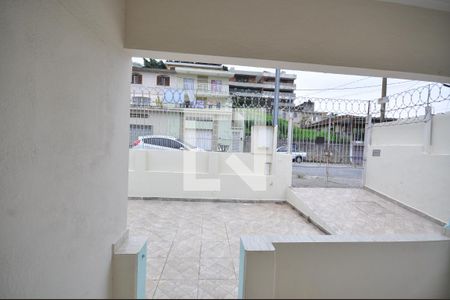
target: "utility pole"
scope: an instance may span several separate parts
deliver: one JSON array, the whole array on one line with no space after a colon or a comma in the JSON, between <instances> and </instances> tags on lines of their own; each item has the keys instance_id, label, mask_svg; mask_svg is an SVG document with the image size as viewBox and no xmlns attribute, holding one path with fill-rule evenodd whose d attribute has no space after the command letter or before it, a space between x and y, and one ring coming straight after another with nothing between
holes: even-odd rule
<instances>
[{"instance_id":1,"label":"utility pole","mask_svg":"<svg viewBox=\"0 0 450 300\"><path fill-rule=\"evenodd\" d=\"M329 168L330 152L331 154L330 148L331 130L331 119L333 116L332 112L328 117L328 129L327 138L326 155L326 169L325 167L326 173L326 186L328 186L329 174Z\"/></svg>"},{"instance_id":2,"label":"utility pole","mask_svg":"<svg viewBox=\"0 0 450 300\"><path fill-rule=\"evenodd\" d=\"M280 69L276 67L275 78L275 89L274 93L273 110L273 118L272 116L273 122L273 131L274 129L273 136L273 150L275 153L277 146L277 142L278 136L277 138L278 130L278 122L279 104L279 100L280 80Z\"/></svg>"},{"instance_id":3,"label":"utility pole","mask_svg":"<svg viewBox=\"0 0 450 300\"><path fill-rule=\"evenodd\" d=\"M380 122L384 122L385 118L386 103L384 100L387 94L387 79L388 78L384 77L382 79L382 92L381 97L383 100L381 104L380 111Z\"/></svg>"},{"instance_id":4,"label":"utility pole","mask_svg":"<svg viewBox=\"0 0 450 300\"><path fill-rule=\"evenodd\" d=\"M273 112L273 125L274 127L278 126L278 118L279 104L279 100L280 80L280 69L278 68L276 68L275 77L275 89L274 93Z\"/></svg>"}]
</instances>

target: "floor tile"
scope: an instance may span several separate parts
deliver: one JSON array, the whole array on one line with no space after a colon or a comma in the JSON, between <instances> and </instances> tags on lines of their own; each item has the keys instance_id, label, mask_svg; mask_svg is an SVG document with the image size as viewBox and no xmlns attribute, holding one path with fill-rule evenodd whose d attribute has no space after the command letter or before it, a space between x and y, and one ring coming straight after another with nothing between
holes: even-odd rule
<instances>
[{"instance_id":1,"label":"floor tile","mask_svg":"<svg viewBox=\"0 0 450 300\"><path fill-rule=\"evenodd\" d=\"M197 298L198 282L197 280L160 280L154 296L155 299L193 299Z\"/></svg>"},{"instance_id":2,"label":"floor tile","mask_svg":"<svg viewBox=\"0 0 450 300\"><path fill-rule=\"evenodd\" d=\"M198 299L237 299L238 289L237 281L233 280L200 280L198 290Z\"/></svg>"},{"instance_id":3,"label":"floor tile","mask_svg":"<svg viewBox=\"0 0 450 300\"><path fill-rule=\"evenodd\" d=\"M161 280L176 280L180 279L189 280L197 280L199 275L199 259L181 259L179 258L177 259L168 260L161 276Z\"/></svg>"},{"instance_id":4,"label":"floor tile","mask_svg":"<svg viewBox=\"0 0 450 300\"><path fill-rule=\"evenodd\" d=\"M147 279L146 286L146 298L148 299L152 299L154 295L156 289L157 283L159 281L155 280Z\"/></svg>"},{"instance_id":5,"label":"floor tile","mask_svg":"<svg viewBox=\"0 0 450 300\"><path fill-rule=\"evenodd\" d=\"M265 234L267 230L272 231L285 231L310 234L323 234L312 225L306 222L287 205L280 205L271 203L253 204L208 202L154 201L130 200L128 210L128 224L130 232L143 235L148 237L148 266L147 297L160 298L234 298L237 292L236 281L239 265L240 236L250 234Z\"/></svg>"},{"instance_id":6,"label":"floor tile","mask_svg":"<svg viewBox=\"0 0 450 300\"><path fill-rule=\"evenodd\" d=\"M227 258L231 257L231 255L228 241L216 241L204 240L203 242L202 240L201 250L201 254L202 258Z\"/></svg>"},{"instance_id":7,"label":"floor tile","mask_svg":"<svg viewBox=\"0 0 450 300\"><path fill-rule=\"evenodd\" d=\"M177 228L173 228L173 230L169 231L152 231L146 235L148 237L149 241L164 243L169 242L169 243L173 241L174 240L176 236Z\"/></svg>"},{"instance_id":8,"label":"floor tile","mask_svg":"<svg viewBox=\"0 0 450 300\"><path fill-rule=\"evenodd\" d=\"M203 229L202 232L202 240L207 240L220 241L227 240L227 234L225 228L217 229L219 228L214 229L208 228L210 229Z\"/></svg>"},{"instance_id":9,"label":"floor tile","mask_svg":"<svg viewBox=\"0 0 450 300\"><path fill-rule=\"evenodd\" d=\"M201 240L184 240L180 241L174 241L173 245L170 251L169 258L169 259L184 258L195 258L199 259L200 255L201 244Z\"/></svg>"},{"instance_id":10,"label":"floor tile","mask_svg":"<svg viewBox=\"0 0 450 300\"><path fill-rule=\"evenodd\" d=\"M172 242L154 242L150 240L150 241L147 242L147 257L152 258L166 258L172 245Z\"/></svg>"},{"instance_id":11,"label":"floor tile","mask_svg":"<svg viewBox=\"0 0 450 300\"><path fill-rule=\"evenodd\" d=\"M232 259L228 258L202 258L200 262L200 273L199 278L202 279L220 280L221 279L236 280Z\"/></svg>"},{"instance_id":12,"label":"floor tile","mask_svg":"<svg viewBox=\"0 0 450 300\"><path fill-rule=\"evenodd\" d=\"M147 278L156 280L160 278L161 273L164 267L166 260L165 258L147 258Z\"/></svg>"},{"instance_id":13,"label":"floor tile","mask_svg":"<svg viewBox=\"0 0 450 300\"><path fill-rule=\"evenodd\" d=\"M183 231L179 230L176 235L174 239L175 242L185 241L192 242L201 241L202 237L201 228L199 230L191 231L187 230Z\"/></svg>"},{"instance_id":14,"label":"floor tile","mask_svg":"<svg viewBox=\"0 0 450 300\"><path fill-rule=\"evenodd\" d=\"M301 198L305 205L315 213L331 228L338 234L374 235L395 234L423 234L427 233L440 234L442 230L440 226L426 219L367 190L351 188L297 188L292 190ZM298 231L300 226L296 226Z\"/></svg>"}]
</instances>

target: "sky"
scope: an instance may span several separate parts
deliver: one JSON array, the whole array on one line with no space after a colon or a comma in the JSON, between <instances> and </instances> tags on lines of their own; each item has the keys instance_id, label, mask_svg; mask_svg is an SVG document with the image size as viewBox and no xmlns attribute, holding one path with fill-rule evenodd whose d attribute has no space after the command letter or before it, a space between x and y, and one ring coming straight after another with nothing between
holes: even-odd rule
<instances>
[{"instance_id":1,"label":"sky","mask_svg":"<svg viewBox=\"0 0 450 300\"><path fill-rule=\"evenodd\" d=\"M338 74L331 73L311 72L295 70L287 70L283 69L286 73L297 74L295 96L300 97L304 96L308 97L329 98L349 99L372 100L381 97L381 86L382 78L378 77L374 77ZM387 96L425 85L429 82L388 78ZM268 71L275 72L275 69L267 68L259 68L246 66L232 65L225 65L234 68L237 70L249 70L260 71L264 70ZM142 63L142 58L133 58L133 62Z\"/></svg>"}]
</instances>

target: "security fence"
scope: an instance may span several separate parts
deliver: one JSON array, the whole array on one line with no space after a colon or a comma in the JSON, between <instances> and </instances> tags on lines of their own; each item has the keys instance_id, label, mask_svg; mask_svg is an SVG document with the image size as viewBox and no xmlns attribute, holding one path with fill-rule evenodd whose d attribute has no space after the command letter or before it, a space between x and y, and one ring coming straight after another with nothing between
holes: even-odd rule
<instances>
[{"instance_id":1,"label":"security fence","mask_svg":"<svg viewBox=\"0 0 450 300\"><path fill-rule=\"evenodd\" d=\"M131 94L130 109L130 134L129 147L136 147L188 149L197 148L207 151L230 152L249 152L251 148L251 127L257 125L273 125L272 120L274 100L272 92L244 92L229 91L228 87L220 86L200 86L195 89L176 89L165 87L142 87ZM427 113L438 113L450 111L450 88L441 84L432 84L373 101L303 97L295 97L294 93L280 93L277 143L279 152L290 152L294 162L308 162L330 164L341 164L359 166L363 164L364 141L366 130L373 124L392 125L423 120Z\"/></svg>"},{"instance_id":2,"label":"security fence","mask_svg":"<svg viewBox=\"0 0 450 300\"><path fill-rule=\"evenodd\" d=\"M413 89L404 91L396 94L390 95L384 99L379 99L371 101L371 106L370 115L371 123L379 123L384 126L388 126L406 124L418 122L423 122L430 118L433 114L445 113L450 111L450 85L437 83L433 83Z\"/></svg>"},{"instance_id":3,"label":"security fence","mask_svg":"<svg viewBox=\"0 0 450 300\"><path fill-rule=\"evenodd\" d=\"M281 111L281 118L279 122L279 144L284 144L289 147L289 137L291 141L291 152L295 155L294 159L298 162L332 163L339 164L354 164L358 165L362 164L365 126L368 107L367 101L358 100L315 98L297 97L294 105L284 107Z\"/></svg>"}]
</instances>

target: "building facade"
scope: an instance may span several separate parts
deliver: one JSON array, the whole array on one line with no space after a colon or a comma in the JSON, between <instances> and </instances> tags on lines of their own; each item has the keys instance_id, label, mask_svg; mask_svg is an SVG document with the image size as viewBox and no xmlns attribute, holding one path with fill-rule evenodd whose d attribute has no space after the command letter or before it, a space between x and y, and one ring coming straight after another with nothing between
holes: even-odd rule
<instances>
[{"instance_id":1,"label":"building facade","mask_svg":"<svg viewBox=\"0 0 450 300\"><path fill-rule=\"evenodd\" d=\"M227 151L233 149L242 149L241 129L232 128L232 105L229 88L229 79L233 77L233 73L228 71L224 65L175 61L166 61L166 69L154 69L137 66L133 67L131 82L130 115L130 145L138 136L156 134L173 136L193 145L208 151Z\"/></svg>"},{"instance_id":2,"label":"building facade","mask_svg":"<svg viewBox=\"0 0 450 300\"><path fill-rule=\"evenodd\" d=\"M293 119L293 123L302 127L307 126L313 123L318 122L322 120L327 117L327 112L321 112L315 110L315 104L312 100L308 100L292 107L291 111L291 115ZM285 119L289 117L288 111L284 110L281 117Z\"/></svg>"},{"instance_id":3,"label":"building facade","mask_svg":"<svg viewBox=\"0 0 450 300\"><path fill-rule=\"evenodd\" d=\"M238 105L249 105L265 107L272 112L273 107L275 87L275 74L267 71L246 71L230 69L235 75L229 80L230 89L230 93L234 95L239 96L239 100L234 102ZM286 108L294 106L295 94L296 87L295 82L297 76L294 74L290 74L285 72L281 72L280 77L280 109L283 110ZM242 99L241 103L238 102Z\"/></svg>"}]
</instances>

